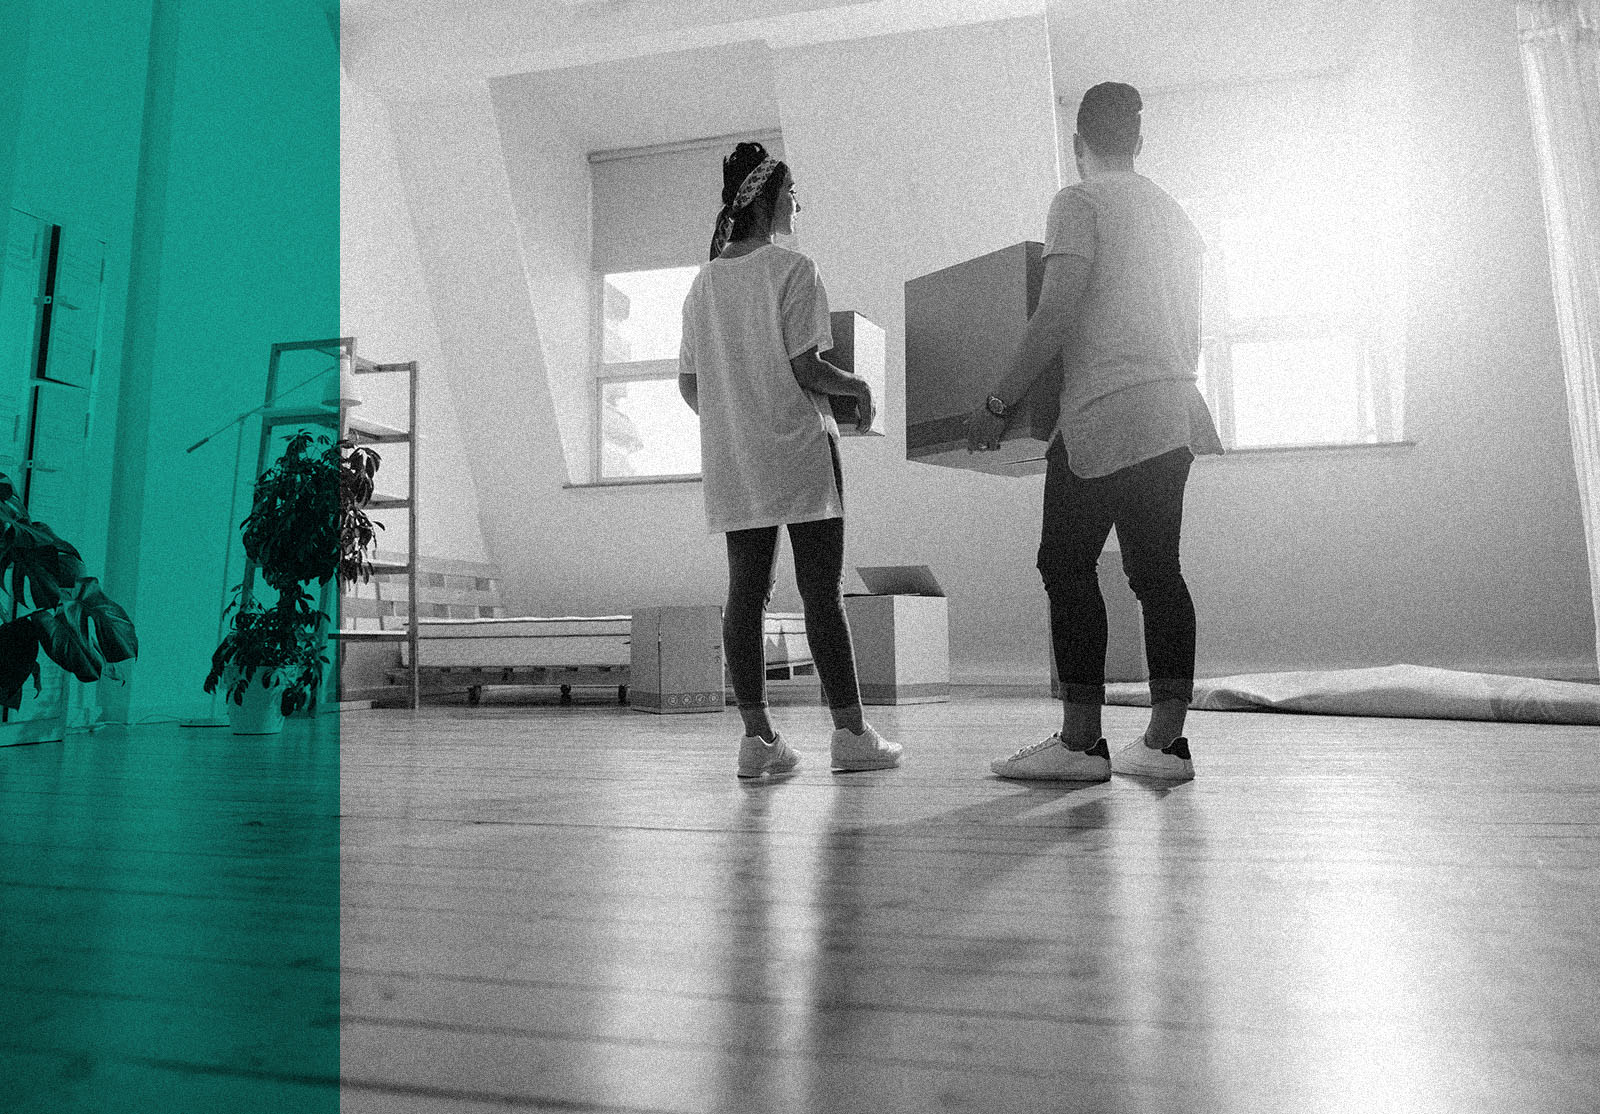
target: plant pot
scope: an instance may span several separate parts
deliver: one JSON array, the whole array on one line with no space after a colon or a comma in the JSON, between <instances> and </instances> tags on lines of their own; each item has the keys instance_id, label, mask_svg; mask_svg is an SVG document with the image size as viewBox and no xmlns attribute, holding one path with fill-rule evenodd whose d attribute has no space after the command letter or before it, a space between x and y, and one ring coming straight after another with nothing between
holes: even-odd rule
<instances>
[{"instance_id":1,"label":"plant pot","mask_svg":"<svg viewBox=\"0 0 1600 1114\"><path fill-rule=\"evenodd\" d=\"M280 733L284 725L281 702L284 685L280 676L274 674L274 683L269 686L262 686L256 671L252 671L250 681L243 694L243 703L235 703L231 698L226 700L227 712L233 735L263 735ZM231 674L224 682L231 681Z\"/></svg>"}]
</instances>

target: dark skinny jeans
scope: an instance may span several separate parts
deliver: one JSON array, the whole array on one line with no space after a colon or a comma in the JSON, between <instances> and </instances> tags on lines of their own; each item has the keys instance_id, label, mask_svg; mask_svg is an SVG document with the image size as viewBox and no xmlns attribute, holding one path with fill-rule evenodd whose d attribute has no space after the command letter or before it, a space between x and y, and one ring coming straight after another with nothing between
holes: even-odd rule
<instances>
[{"instance_id":1,"label":"dark skinny jeans","mask_svg":"<svg viewBox=\"0 0 1600 1114\"><path fill-rule=\"evenodd\" d=\"M834 518L788 525L797 583L804 610L807 639L830 709L848 708L860 703L853 647L843 601L844 519ZM729 587L723 614L723 641L736 701L741 710L767 707L763 619L772 591L779 544L779 526L727 532Z\"/></svg>"},{"instance_id":2,"label":"dark skinny jeans","mask_svg":"<svg viewBox=\"0 0 1600 1114\"><path fill-rule=\"evenodd\" d=\"M1100 704L1104 701L1107 618L1097 572L1098 560L1114 524L1118 534L1124 570L1141 607L1152 702L1192 699L1196 640L1195 609L1181 570L1179 553L1184 492L1193 456L1188 448L1179 448L1102 477L1083 479L1070 471L1067 452L1058 437L1048 449L1042 532L1037 564L1049 596L1052 642L1064 699L1069 703Z\"/></svg>"}]
</instances>

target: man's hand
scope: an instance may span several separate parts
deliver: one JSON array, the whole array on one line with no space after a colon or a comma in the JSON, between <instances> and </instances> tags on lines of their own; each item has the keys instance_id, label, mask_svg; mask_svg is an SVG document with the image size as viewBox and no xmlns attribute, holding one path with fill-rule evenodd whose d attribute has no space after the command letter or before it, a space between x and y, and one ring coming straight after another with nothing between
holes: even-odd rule
<instances>
[{"instance_id":1,"label":"man's hand","mask_svg":"<svg viewBox=\"0 0 1600 1114\"><path fill-rule=\"evenodd\" d=\"M968 417L966 421L969 453L974 452L999 450L1002 436L1008 424L1006 419L998 417L989 411L986 405L980 404Z\"/></svg>"}]
</instances>

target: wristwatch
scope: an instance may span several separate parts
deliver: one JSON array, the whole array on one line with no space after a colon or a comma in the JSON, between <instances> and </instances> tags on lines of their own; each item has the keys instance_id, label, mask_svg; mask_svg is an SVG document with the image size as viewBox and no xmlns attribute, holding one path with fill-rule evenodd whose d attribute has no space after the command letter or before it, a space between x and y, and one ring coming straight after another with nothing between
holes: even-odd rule
<instances>
[{"instance_id":1,"label":"wristwatch","mask_svg":"<svg viewBox=\"0 0 1600 1114\"><path fill-rule=\"evenodd\" d=\"M985 404L986 410L995 417L1003 419L1007 416L1009 408L1005 402L997 395L991 394L986 397Z\"/></svg>"}]
</instances>

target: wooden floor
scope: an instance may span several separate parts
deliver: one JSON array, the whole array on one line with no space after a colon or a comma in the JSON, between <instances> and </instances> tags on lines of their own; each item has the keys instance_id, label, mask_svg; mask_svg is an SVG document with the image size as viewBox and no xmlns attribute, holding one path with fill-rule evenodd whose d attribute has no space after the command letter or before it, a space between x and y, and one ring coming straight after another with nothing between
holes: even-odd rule
<instances>
[{"instance_id":1,"label":"wooden floor","mask_svg":"<svg viewBox=\"0 0 1600 1114\"><path fill-rule=\"evenodd\" d=\"M869 710L909 754L903 770L844 775L827 772L825 712L803 701L778 710L779 724L810 761L774 785L735 781L736 716L645 716L605 703L357 712L267 741L152 727L0 752L0 1110L441 1112L543 1111L831 1114L943 1111L1578 1112L1600 1110L1600 735L1595 729L1225 713L1192 715L1197 781L1173 788L1128 779L1077 789L998 781L988 760L1050 732L1057 705L963 689L951 703ZM1113 744L1138 734L1141 710L1107 709Z\"/></svg>"}]
</instances>

